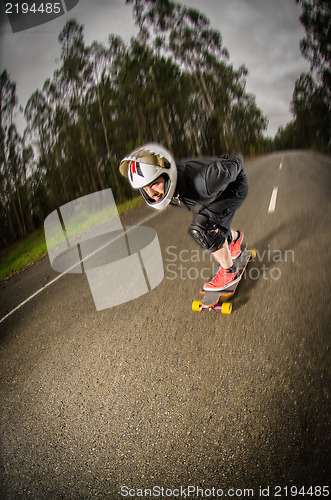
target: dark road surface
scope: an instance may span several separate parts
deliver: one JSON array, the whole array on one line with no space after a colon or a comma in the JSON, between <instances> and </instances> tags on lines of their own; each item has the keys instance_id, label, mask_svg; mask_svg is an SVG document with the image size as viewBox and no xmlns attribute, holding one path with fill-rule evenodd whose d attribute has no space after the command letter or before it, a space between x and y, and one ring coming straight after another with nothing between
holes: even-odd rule
<instances>
[{"instance_id":1,"label":"dark road surface","mask_svg":"<svg viewBox=\"0 0 331 500\"><path fill-rule=\"evenodd\" d=\"M330 296L331 159L325 156L299 151L274 154L246 162L250 185L248 198L236 214L233 225L244 231L249 246L257 249L256 259L250 263L233 299L233 313L226 317L215 311L195 313L190 309L192 301L199 298L199 290L212 269L212 264L186 232L191 215L172 206L144 224L156 228L163 255L165 278L157 288L131 302L97 312L85 275L65 274L0 322L1 403L1 499L55 499L186 498L264 498L286 498L326 498L330 475ZM51 269L47 258L5 284L0 291L0 318L4 316L59 274ZM146 207L141 207L123 217L124 224L136 224L151 213ZM270 204L273 191L276 195L274 208Z\"/></svg>"}]
</instances>

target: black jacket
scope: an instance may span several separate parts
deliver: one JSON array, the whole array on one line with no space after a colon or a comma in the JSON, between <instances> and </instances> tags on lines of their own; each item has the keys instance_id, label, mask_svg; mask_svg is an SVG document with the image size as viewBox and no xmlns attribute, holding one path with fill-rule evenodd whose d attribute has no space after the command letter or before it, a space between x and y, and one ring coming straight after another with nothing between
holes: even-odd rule
<instances>
[{"instance_id":1,"label":"black jacket","mask_svg":"<svg viewBox=\"0 0 331 500\"><path fill-rule=\"evenodd\" d=\"M174 198L172 204L176 204L176 198L191 210L197 211L215 220L231 211L235 207L246 197L248 189L248 181L247 176L243 168L243 158L241 154L229 157L227 156L207 158L207 157L182 160L176 163L178 174L178 178Z\"/></svg>"}]
</instances>

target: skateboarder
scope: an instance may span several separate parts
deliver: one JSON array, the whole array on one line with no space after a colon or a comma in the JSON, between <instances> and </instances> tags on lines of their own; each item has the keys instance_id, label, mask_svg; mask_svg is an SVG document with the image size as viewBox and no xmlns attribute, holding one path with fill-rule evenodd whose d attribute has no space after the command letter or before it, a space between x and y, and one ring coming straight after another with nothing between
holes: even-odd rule
<instances>
[{"instance_id":1,"label":"skateboarder","mask_svg":"<svg viewBox=\"0 0 331 500\"><path fill-rule=\"evenodd\" d=\"M233 261L241 254L241 244L243 240L243 234L240 230L234 231L230 227L235 212L246 198L248 190L248 180L243 167L243 158L241 154L230 156L192 158L175 162L168 150L155 143L149 143L135 150L122 160L119 167L121 174L128 178L132 187L139 190L148 205L155 209L162 210L170 204L180 206L185 206L193 212L189 232L196 242L208 252L212 253L219 265L219 269L213 278L203 286L205 291L217 291L225 289L239 281L241 277Z\"/></svg>"}]
</instances>

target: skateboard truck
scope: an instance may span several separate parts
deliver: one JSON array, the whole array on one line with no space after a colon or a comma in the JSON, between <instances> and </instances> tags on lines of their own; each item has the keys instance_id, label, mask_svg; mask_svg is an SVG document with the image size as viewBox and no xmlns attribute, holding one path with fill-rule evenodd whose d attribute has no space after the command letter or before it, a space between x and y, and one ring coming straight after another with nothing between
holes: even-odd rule
<instances>
[{"instance_id":1,"label":"skateboard truck","mask_svg":"<svg viewBox=\"0 0 331 500\"><path fill-rule=\"evenodd\" d=\"M230 302L226 302L218 303L214 305L205 305L201 302L203 301L194 300L192 304L192 310L196 312L200 312L202 309L206 309L210 311L213 309L215 310L219 310L222 314L230 314L232 311L232 303Z\"/></svg>"}]
</instances>

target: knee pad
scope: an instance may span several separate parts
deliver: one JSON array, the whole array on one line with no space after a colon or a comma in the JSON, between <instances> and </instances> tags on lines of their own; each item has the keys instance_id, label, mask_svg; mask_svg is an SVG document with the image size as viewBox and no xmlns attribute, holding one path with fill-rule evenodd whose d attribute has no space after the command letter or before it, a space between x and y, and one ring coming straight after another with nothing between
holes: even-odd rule
<instances>
[{"instance_id":1,"label":"knee pad","mask_svg":"<svg viewBox=\"0 0 331 500\"><path fill-rule=\"evenodd\" d=\"M205 216L201 214L194 214L192 218L191 224L188 232L197 243L203 248L209 252L212 253L216 251L222 247L227 237L218 226Z\"/></svg>"}]
</instances>

